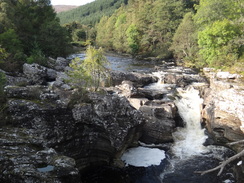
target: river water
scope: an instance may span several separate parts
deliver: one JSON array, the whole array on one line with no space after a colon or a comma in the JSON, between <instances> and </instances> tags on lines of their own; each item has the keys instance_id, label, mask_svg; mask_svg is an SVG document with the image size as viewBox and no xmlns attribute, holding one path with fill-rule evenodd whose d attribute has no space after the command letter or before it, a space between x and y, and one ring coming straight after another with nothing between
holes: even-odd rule
<instances>
[{"instance_id":1,"label":"river water","mask_svg":"<svg viewBox=\"0 0 244 183\"><path fill-rule=\"evenodd\" d=\"M168 151L159 148L145 147L140 146L136 148L128 149L121 158L126 163L126 168L121 173L125 177L129 177L129 182L132 183L234 183L235 181L232 170L227 166L221 176L217 177L217 172L210 173L202 176L193 172L200 171L209 169L219 165L220 162L231 156L233 152L224 147L212 146L203 146L204 143L208 137L205 134L205 130L201 128L201 108L203 100L199 97L199 92L192 87L186 88L188 89L177 88L178 97L174 101L178 109L180 115L184 122L185 126L184 128L180 127L173 133L174 142ZM114 56L107 56L110 63L109 68L115 71L121 71L152 72L155 65L146 62L142 62L129 58ZM159 81L148 86L147 89L165 91L169 87L177 87L173 85L164 84L161 80L163 73L162 71L151 73L159 78ZM96 182L113 182L108 180L106 176L111 176L110 173L102 173ZM70 57L70 59L77 56L84 60L85 54L78 54ZM123 180L115 179L118 182L123 182ZM89 183L89 178L85 181ZM109 169L109 172L114 171Z\"/></svg>"},{"instance_id":2,"label":"river water","mask_svg":"<svg viewBox=\"0 0 244 183\"><path fill-rule=\"evenodd\" d=\"M188 87L187 89L177 88L178 97L174 101L178 109L178 111L185 124L185 127L179 127L173 134L174 142L168 152L165 152L166 156L163 155L159 156L156 152L154 156L150 153L140 151L132 155L132 153L128 150L122 158L126 163L138 168L144 167L144 173L138 177L134 178L134 182L143 183L195 183L231 183L235 182L231 170L227 170L219 177L216 176L217 173L212 173L202 176L193 172L198 171L202 171L218 166L219 162L224 160L228 157L232 155L232 151L224 147L212 146L203 146L204 143L208 137L204 132L205 130L201 128L201 108L203 100L200 98L198 90L197 90L192 87ZM162 89L167 88L169 84L163 84L161 81L147 86L147 89ZM149 166L144 165L139 166L133 162L146 161ZM157 158L162 162L159 164L154 164L155 158ZM127 153L131 156L127 159ZM157 73L160 79L160 73ZM144 152L143 156L139 155ZM127 161L131 159L134 161ZM148 151L152 151L149 148Z\"/></svg>"}]
</instances>

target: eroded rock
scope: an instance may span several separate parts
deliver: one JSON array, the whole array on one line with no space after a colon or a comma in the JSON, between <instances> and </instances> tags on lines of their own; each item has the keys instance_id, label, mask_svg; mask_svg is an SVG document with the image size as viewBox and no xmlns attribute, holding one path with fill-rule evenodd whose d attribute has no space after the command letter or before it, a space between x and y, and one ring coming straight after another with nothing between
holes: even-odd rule
<instances>
[{"instance_id":1,"label":"eroded rock","mask_svg":"<svg viewBox=\"0 0 244 183\"><path fill-rule=\"evenodd\" d=\"M143 127L143 130L142 137L139 139L143 142L149 144L155 144L171 142L173 141L172 133L176 127L176 123L174 119L176 114L176 107L174 103L173 102L155 101L149 101L144 104L146 105L141 106L139 110L142 111L143 114L146 119L146 123Z\"/></svg>"},{"instance_id":2,"label":"eroded rock","mask_svg":"<svg viewBox=\"0 0 244 183\"><path fill-rule=\"evenodd\" d=\"M204 70L210 81L210 88L205 90L204 100L203 117L206 121L209 131L215 133L216 140L222 143L225 143L231 141L235 141L240 140L244 138L244 132L243 128L244 124L244 88L243 86L236 76L225 72L213 72L213 70L206 69Z\"/></svg>"}]
</instances>

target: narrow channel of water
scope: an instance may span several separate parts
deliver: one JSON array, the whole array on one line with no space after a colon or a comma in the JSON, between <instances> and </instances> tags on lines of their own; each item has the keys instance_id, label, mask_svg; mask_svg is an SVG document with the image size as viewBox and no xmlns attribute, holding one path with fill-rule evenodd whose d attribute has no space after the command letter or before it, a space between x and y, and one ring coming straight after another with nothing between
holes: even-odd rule
<instances>
[{"instance_id":1,"label":"narrow channel of water","mask_svg":"<svg viewBox=\"0 0 244 183\"><path fill-rule=\"evenodd\" d=\"M179 99L178 97L175 101L179 114L183 120L185 124L185 128L180 128L175 132L173 134L174 141L174 145L172 149L174 155L182 159L190 157L194 155L199 155L203 153L207 153L208 149L204 146L203 145L207 138L207 137L204 133L204 129L201 128L201 110L203 101L204 100L200 98L198 90L194 89L193 87L189 87L189 88L185 90L181 89L178 89L178 93Z\"/></svg>"},{"instance_id":2,"label":"narrow channel of water","mask_svg":"<svg viewBox=\"0 0 244 183\"><path fill-rule=\"evenodd\" d=\"M178 128L176 132L173 133L174 141L172 148L168 152L155 148L147 148L141 147L130 149L123 155L122 160L126 162L130 166L125 169L125 171L131 178L130 183L228 183L233 183L236 181L233 177L232 172L227 169L220 177L216 177L217 173L215 172L202 176L194 173L195 171L206 170L218 166L220 162L233 155L231 151L223 147L213 146L204 147L203 144L207 138L200 124L201 116L200 112L201 110L202 100L199 96L198 91L191 87L185 90L178 88L178 94L179 98L174 101L178 109L179 113L185 124L185 128ZM113 57L107 57L111 64L111 69L117 71L148 70L148 66L141 66L139 70L135 60L129 58ZM148 86L147 89L155 90L163 92L168 91L172 92L171 89L177 87L174 85L167 85L162 82L163 72L157 72L153 74L158 77L159 81ZM84 60L85 54L81 54L79 55L73 55L73 58L77 56ZM101 181L105 175L100 176Z\"/></svg>"},{"instance_id":3,"label":"narrow channel of water","mask_svg":"<svg viewBox=\"0 0 244 183\"><path fill-rule=\"evenodd\" d=\"M161 165L149 164L143 167L149 167L144 169L142 175L136 178L134 182L139 183L145 182L150 183L222 183L234 183L235 181L231 170L227 170L219 177L216 176L218 172L215 172L202 176L193 172L197 171L210 169L219 165L220 162L232 155L232 151L224 147L214 146L205 146L203 145L207 138L208 138L201 127L201 109L203 101L199 95L199 91L190 86L187 89L177 88L177 97L174 101L177 107L179 114L186 125L184 128L180 127L173 133L174 143L169 152L166 152L166 156L158 156L148 153L150 158L151 155L161 161ZM146 86L147 89L156 90L160 90L164 92L170 87L176 87L173 85L169 85L162 82L163 78L162 77L163 72L153 73L159 78L159 82ZM146 157L140 155L140 152L134 154L130 154L130 158L137 162L140 161L146 161ZM126 155L123 160L127 161ZM137 167L137 165L130 164L133 166ZM162 173L158 174L159 170Z\"/></svg>"}]
</instances>

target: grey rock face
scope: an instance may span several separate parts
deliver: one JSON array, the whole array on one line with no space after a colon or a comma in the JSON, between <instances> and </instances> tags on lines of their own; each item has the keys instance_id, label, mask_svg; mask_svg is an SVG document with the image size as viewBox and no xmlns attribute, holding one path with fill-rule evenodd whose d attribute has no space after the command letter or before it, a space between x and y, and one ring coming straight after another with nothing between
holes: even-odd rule
<instances>
[{"instance_id":1,"label":"grey rock face","mask_svg":"<svg viewBox=\"0 0 244 183\"><path fill-rule=\"evenodd\" d=\"M58 71L64 71L67 66L69 65L69 61L64 58L60 57L59 56L56 60L55 64L54 69Z\"/></svg>"},{"instance_id":2,"label":"grey rock face","mask_svg":"<svg viewBox=\"0 0 244 183\"><path fill-rule=\"evenodd\" d=\"M11 149L14 151L9 151L9 156L4 152L0 155L2 163L6 165L6 174L0 178L0 180L10 180L6 177L15 177L25 181L41 182L40 179L49 182L65 182L69 179L75 182L79 175L76 171L82 170L93 164L112 164L114 159L131 143L137 140L140 134L139 130L144 120L141 113L132 107L126 99L117 95L104 95L92 94L88 95L90 103L78 103L75 105L69 105L71 92L56 88L55 91L46 86L41 86L35 85L26 87L8 86L4 89L8 97L5 120L7 125L13 126L9 130L9 134L16 134L7 136L2 142L2 146L8 146L7 150ZM48 155L43 155L41 161L38 155L43 151L50 148L55 149L55 153L51 157ZM16 145L12 145L16 138L22 141ZM6 136L3 129L0 133L0 137ZM25 164L30 164L30 168L22 169ZM34 179L28 179L27 175L37 177ZM46 168L52 168L52 171L44 172ZM21 155L26 153L27 161ZM18 158L18 163L13 160ZM12 170L17 170L12 175ZM10 131L15 129L16 133ZM15 153L16 148L19 153ZM63 177L68 177L64 181ZM12 155L13 159L8 158Z\"/></svg>"},{"instance_id":3,"label":"grey rock face","mask_svg":"<svg viewBox=\"0 0 244 183\"><path fill-rule=\"evenodd\" d=\"M132 129L138 126L143 123L142 114L131 106L125 97L119 97L116 95L111 95L101 96L95 94L91 96L93 104L80 105L76 105L72 111L76 123L83 123L96 126L100 128L107 133L107 137L110 141L112 147L118 150L122 149L129 137L128 135Z\"/></svg>"},{"instance_id":4,"label":"grey rock face","mask_svg":"<svg viewBox=\"0 0 244 183\"><path fill-rule=\"evenodd\" d=\"M56 182L64 182L68 179L72 182L81 182L78 169L76 167L75 160L71 158L57 153L54 149L45 147L43 145L41 137L36 136L34 131L26 129L20 128L11 128L1 128L0 131L1 138L0 139L0 144L1 148L0 155L0 160L1 164L0 169L1 172L0 177L0 182L18 182L22 183L31 182L35 182L40 183L45 182L49 183Z\"/></svg>"},{"instance_id":5,"label":"grey rock face","mask_svg":"<svg viewBox=\"0 0 244 183\"><path fill-rule=\"evenodd\" d=\"M244 122L244 87L238 79L240 77L232 77L232 74L229 75L225 72L218 73L210 71L205 68L205 74L209 77L210 83L210 88L205 90L204 100L203 117L206 121L209 131L215 135L217 141L223 143L227 143L225 142L240 140L244 138L244 132L243 128Z\"/></svg>"},{"instance_id":6,"label":"grey rock face","mask_svg":"<svg viewBox=\"0 0 244 183\"><path fill-rule=\"evenodd\" d=\"M121 81L129 81L134 82L137 86L144 86L157 81L157 78L152 76L152 75L143 74L130 72L113 72L112 70L111 74L112 82L113 85L119 85L123 82Z\"/></svg>"},{"instance_id":7,"label":"grey rock face","mask_svg":"<svg viewBox=\"0 0 244 183\"><path fill-rule=\"evenodd\" d=\"M147 119L145 124L143 127L143 131L142 136L139 141L141 141L148 144L155 144L171 142L173 141L172 133L174 130L176 126L175 120L174 120L176 113L176 107L174 103L173 102L169 102L157 101L153 100L155 101L149 101L144 104L146 105L141 106L139 110L143 113L144 117Z\"/></svg>"},{"instance_id":8,"label":"grey rock face","mask_svg":"<svg viewBox=\"0 0 244 183\"><path fill-rule=\"evenodd\" d=\"M44 84L46 81L47 72L47 68L44 67L37 64L24 64L23 67L23 72L26 77L30 83L31 84Z\"/></svg>"}]
</instances>

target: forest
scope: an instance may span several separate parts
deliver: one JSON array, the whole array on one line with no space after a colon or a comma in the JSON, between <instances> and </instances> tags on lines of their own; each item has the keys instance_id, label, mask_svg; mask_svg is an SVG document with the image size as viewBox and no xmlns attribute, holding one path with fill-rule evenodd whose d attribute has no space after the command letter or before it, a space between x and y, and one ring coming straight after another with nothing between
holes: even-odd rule
<instances>
[{"instance_id":1,"label":"forest","mask_svg":"<svg viewBox=\"0 0 244 183\"><path fill-rule=\"evenodd\" d=\"M175 58L188 66L201 68L206 66L211 67L234 69L236 71L243 72L243 58L244 43L243 36L244 21L243 16L244 11L243 2L236 0L202 0L198 1L184 0L130 0L127 6L122 6L111 17L103 17L96 26L97 35L96 40L97 45L124 53L137 54L147 56L153 56L161 58Z\"/></svg>"},{"instance_id":2,"label":"forest","mask_svg":"<svg viewBox=\"0 0 244 183\"><path fill-rule=\"evenodd\" d=\"M244 20L243 16L244 12L244 6L241 0L180 0L130 0L124 4L121 0L121 6L115 11L114 6L110 6L115 12L111 15L104 15L100 10L100 6L103 0L97 0L80 8L84 8L83 13L94 12L88 17L95 20L85 23L86 16L80 13L82 20L77 19L72 23L65 24L65 26L71 28L70 32L76 40L81 38L82 32L90 42L107 50L130 54L133 56L154 57L166 59L171 58L175 58L179 63L187 66L199 68L206 67L212 67L244 74L244 67L243 44ZM63 23L62 16L67 13L64 12L60 18ZM98 22L97 14L101 15ZM67 18L73 10L65 16ZM110 9L109 4L106 9ZM74 28L74 24L79 28Z\"/></svg>"},{"instance_id":3,"label":"forest","mask_svg":"<svg viewBox=\"0 0 244 183\"><path fill-rule=\"evenodd\" d=\"M154 57L162 59L176 59L179 64L197 68L212 67L244 74L244 64L243 47L244 40L243 36L244 28L244 4L242 0L132 0L98 0L70 11L57 14L54 11L49 0L0 0L0 67L5 69L14 71L19 68L24 63L35 63L45 64L48 57L65 56L73 52L72 46L83 46L92 45L116 52L129 54L135 57Z\"/></svg>"},{"instance_id":4,"label":"forest","mask_svg":"<svg viewBox=\"0 0 244 183\"><path fill-rule=\"evenodd\" d=\"M127 4L128 0L96 0L96 1L77 8L69 11L67 12L62 12L58 14L58 16L60 19L60 23L63 24L75 22L78 22L82 24L90 25L94 25L99 22L99 21L102 17L103 16L111 16L121 5L122 4Z\"/></svg>"},{"instance_id":5,"label":"forest","mask_svg":"<svg viewBox=\"0 0 244 183\"><path fill-rule=\"evenodd\" d=\"M66 56L67 54L72 52L71 41L71 37L66 28L61 26L54 10L51 5L50 0L13 0L0 0L0 69L13 72L21 70L23 64L35 62L45 66L48 57Z\"/></svg>"}]
</instances>

